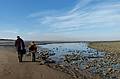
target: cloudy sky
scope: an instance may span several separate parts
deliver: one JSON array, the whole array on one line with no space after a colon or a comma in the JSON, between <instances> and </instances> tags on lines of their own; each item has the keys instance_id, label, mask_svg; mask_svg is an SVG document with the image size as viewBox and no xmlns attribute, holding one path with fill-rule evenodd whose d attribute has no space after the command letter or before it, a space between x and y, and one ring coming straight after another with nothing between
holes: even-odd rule
<instances>
[{"instance_id":1,"label":"cloudy sky","mask_svg":"<svg viewBox=\"0 0 120 79\"><path fill-rule=\"evenodd\" d=\"M26 40L119 40L120 38L120 0L0 0L0 38L10 38L15 39L17 35L19 35Z\"/></svg>"}]
</instances>

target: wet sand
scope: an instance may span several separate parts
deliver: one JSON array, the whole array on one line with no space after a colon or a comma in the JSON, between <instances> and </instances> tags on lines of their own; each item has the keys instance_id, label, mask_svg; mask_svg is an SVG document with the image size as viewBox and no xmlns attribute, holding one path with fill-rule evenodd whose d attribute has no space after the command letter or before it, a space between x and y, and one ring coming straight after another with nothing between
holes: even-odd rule
<instances>
[{"instance_id":1,"label":"wet sand","mask_svg":"<svg viewBox=\"0 0 120 79\"><path fill-rule=\"evenodd\" d=\"M52 69L44 65L40 65L40 63L38 62L30 62L30 61L29 57L28 60L25 56L24 58L25 62L19 63L18 64L17 54L14 48L8 47L0 47L0 79L72 79L71 76L65 73L58 71Z\"/></svg>"}]
</instances>

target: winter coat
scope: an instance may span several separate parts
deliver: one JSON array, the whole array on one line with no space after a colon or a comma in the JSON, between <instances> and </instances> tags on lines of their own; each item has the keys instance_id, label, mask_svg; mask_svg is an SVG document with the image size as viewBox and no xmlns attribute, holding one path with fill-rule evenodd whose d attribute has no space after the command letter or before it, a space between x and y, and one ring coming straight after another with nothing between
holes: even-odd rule
<instances>
[{"instance_id":1,"label":"winter coat","mask_svg":"<svg viewBox=\"0 0 120 79\"><path fill-rule=\"evenodd\" d=\"M23 40L20 38L18 38L15 42L15 46L18 51L24 50L25 49L25 45Z\"/></svg>"}]
</instances>

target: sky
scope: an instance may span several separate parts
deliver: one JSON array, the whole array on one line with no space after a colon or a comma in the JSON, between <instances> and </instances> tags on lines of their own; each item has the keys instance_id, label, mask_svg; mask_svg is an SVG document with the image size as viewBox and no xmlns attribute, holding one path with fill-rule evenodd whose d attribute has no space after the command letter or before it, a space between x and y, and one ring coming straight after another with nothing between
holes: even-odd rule
<instances>
[{"instance_id":1,"label":"sky","mask_svg":"<svg viewBox=\"0 0 120 79\"><path fill-rule=\"evenodd\" d=\"M51 40L56 41L62 40L63 41L76 41L80 40L84 41L89 40L99 40L97 41L104 40L120 40L120 0L0 0L0 38L4 38L15 39L17 35L21 36L23 39L28 40L43 40L47 41Z\"/></svg>"}]
</instances>

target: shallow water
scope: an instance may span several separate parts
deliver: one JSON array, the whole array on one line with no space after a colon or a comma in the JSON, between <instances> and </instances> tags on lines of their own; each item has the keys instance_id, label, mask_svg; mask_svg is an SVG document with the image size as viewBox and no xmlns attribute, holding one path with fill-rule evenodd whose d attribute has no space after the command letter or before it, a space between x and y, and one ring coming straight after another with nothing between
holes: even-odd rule
<instances>
[{"instance_id":1,"label":"shallow water","mask_svg":"<svg viewBox=\"0 0 120 79\"><path fill-rule=\"evenodd\" d=\"M87 57L92 57L90 58L94 57L92 58L103 57L104 56L104 52L100 52L94 49L88 47L88 43L62 43L58 44L54 44L40 45L42 48L48 48L50 51L50 53L55 53L55 55L51 57L56 60L58 60L64 58L64 55L69 54L75 53L79 53L84 56Z\"/></svg>"}]
</instances>

